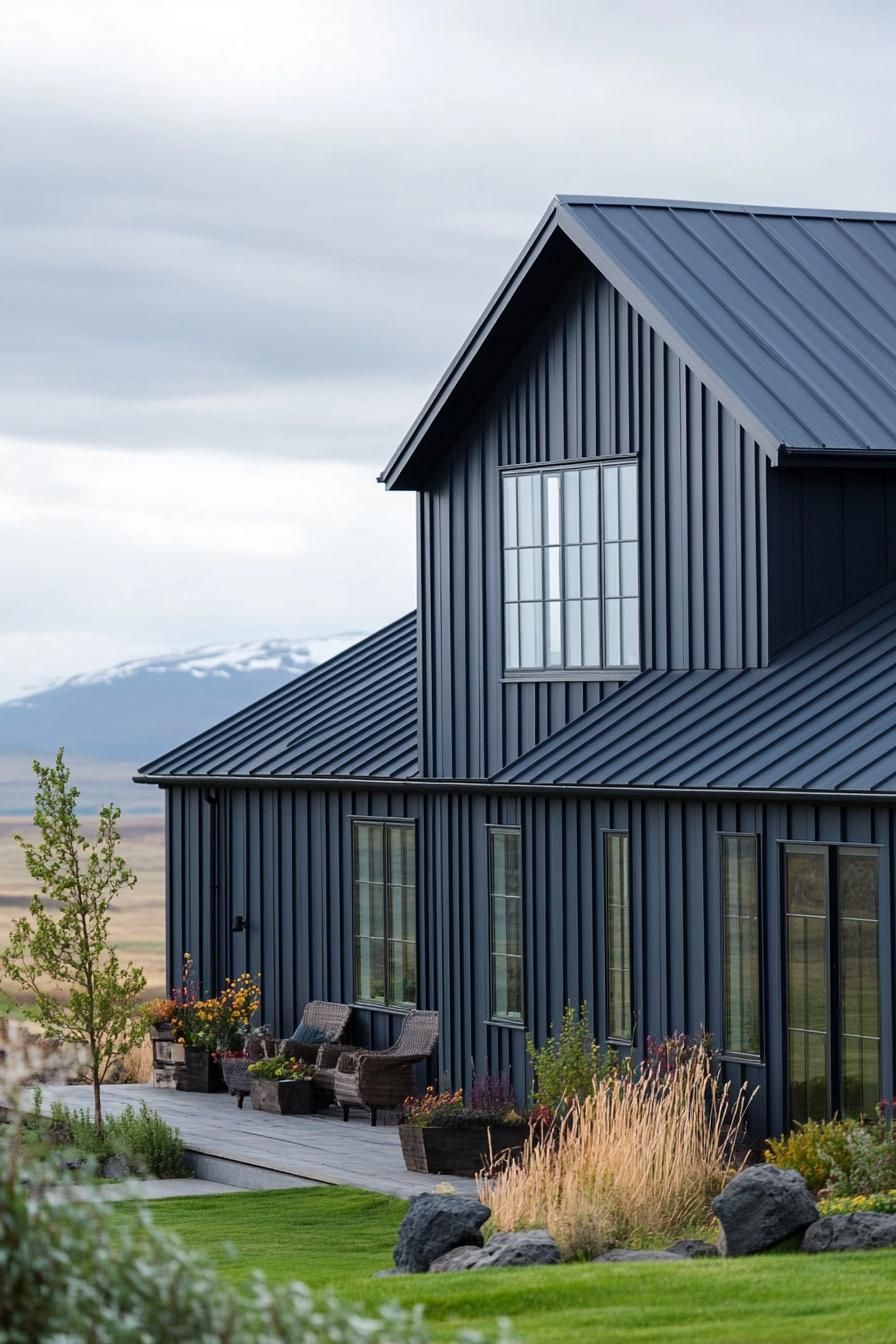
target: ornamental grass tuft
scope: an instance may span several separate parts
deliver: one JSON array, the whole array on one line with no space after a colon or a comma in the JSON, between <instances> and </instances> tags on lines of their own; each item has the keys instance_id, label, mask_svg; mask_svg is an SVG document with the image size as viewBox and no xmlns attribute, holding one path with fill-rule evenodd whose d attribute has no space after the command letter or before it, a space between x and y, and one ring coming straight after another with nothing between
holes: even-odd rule
<instances>
[{"instance_id":1,"label":"ornamental grass tuft","mask_svg":"<svg viewBox=\"0 0 896 1344\"><path fill-rule=\"evenodd\" d=\"M491 1229L505 1231L534 1227L547 1228L566 1257L594 1256L614 1246L638 1244L660 1235L674 1237L710 1220L710 1202L740 1167L735 1152L751 1097L744 1086L734 1096L722 1080L708 1049L694 1048L671 1073L661 1073L649 1064L633 1075L619 1073L596 1081L590 1095L572 1100L548 1141L529 1138L519 1159L501 1158L477 1180L479 1197L492 1208Z\"/></svg>"}]
</instances>

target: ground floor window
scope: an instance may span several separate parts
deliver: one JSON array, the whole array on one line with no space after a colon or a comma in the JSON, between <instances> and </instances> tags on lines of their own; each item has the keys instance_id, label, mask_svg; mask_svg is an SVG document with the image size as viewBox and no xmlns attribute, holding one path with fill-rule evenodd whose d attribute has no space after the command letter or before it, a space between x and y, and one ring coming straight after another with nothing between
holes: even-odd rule
<instances>
[{"instance_id":1,"label":"ground floor window","mask_svg":"<svg viewBox=\"0 0 896 1344\"><path fill-rule=\"evenodd\" d=\"M415 1007L417 998L415 825L412 821L353 821L354 971L354 993L358 1001L401 1007Z\"/></svg>"},{"instance_id":2,"label":"ground floor window","mask_svg":"<svg viewBox=\"0 0 896 1344\"><path fill-rule=\"evenodd\" d=\"M489 830L489 878L491 937L491 1017L498 1020L523 1021L522 945L521 831L517 828L492 826Z\"/></svg>"},{"instance_id":3,"label":"ground floor window","mask_svg":"<svg viewBox=\"0 0 896 1344\"><path fill-rule=\"evenodd\" d=\"M632 1036L631 950L629 862L629 838L627 833L607 832L604 838L606 935L607 1035L611 1040L630 1043Z\"/></svg>"},{"instance_id":4,"label":"ground floor window","mask_svg":"<svg viewBox=\"0 0 896 1344\"><path fill-rule=\"evenodd\" d=\"M726 834L721 836L723 938L724 1025L723 1044L727 1053L759 1057L761 1050L761 1008L760 973L758 836Z\"/></svg>"},{"instance_id":5,"label":"ground floor window","mask_svg":"<svg viewBox=\"0 0 896 1344\"><path fill-rule=\"evenodd\" d=\"M877 848L787 843L784 854L787 957L788 1093L791 1123L837 1114L872 1115L880 1097L880 983L878 920L879 858Z\"/></svg>"}]
</instances>

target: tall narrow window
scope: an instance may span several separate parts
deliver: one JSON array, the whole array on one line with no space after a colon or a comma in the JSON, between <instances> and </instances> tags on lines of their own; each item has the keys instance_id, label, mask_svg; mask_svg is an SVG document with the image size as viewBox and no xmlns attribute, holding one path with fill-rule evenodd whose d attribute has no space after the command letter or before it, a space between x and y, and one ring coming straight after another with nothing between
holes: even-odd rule
<instances>
[{"instance_id":1,"label":"tall narrow window","mask_svg":"<svg viewBox=\"0 0 896 1344\"><path fill-rule=\"evenodd\" d=\"M761 1016L758 870L758 838L754 835L721 835L724 984L724 1048L731 1054L759 1057L761 1049Z\"/></svg>"},{"instance_id":2,"label":"tall narrow window","mask_svg":"<svg viewBox=\"0 0 896 1344\"><path fill-rule=\"evenodd\" d=\"M489 831L489 874L492 972L491 981L491 1016L497 1020L523 1021L522 956L521 834L518 828L491 827Z\"/></svg>"},{"instance_id":3,"label":"tall narrow window","mask_svg":"<svg viewBox=\"0 0 896 1344\"><path fill-rule=\"evenodd\" d=\"M842 1096L844 1112L849 1115L873 1115L880 1097L880 1007L878 927L878 855L873 849L839 848L837 858L840 928L840 964L842 1056Z\"/></svg>"},{"instance_id":4,"label":"tall narrow window","mask_svg":"<svg viewBox=\"0 0 896 1344\"><path fill-rule=\"evenodd\" d=\"M504 473L503 480L504 637L506 670L626 669L639 667L639 580L637 464L630 462Z\"/></svg>"},{"instance_id":5,"label":"tall narrow window","mask_svg":"<svg viewBox=\"0 0 896 1344\"><path fill-rule=\"evenodd\" d=\"M414 824L405 822L355 821L353 825L353 869L355 964L355 995L358 1001L401 1007L415 1007L417 996L416 973L416 877Z\"/></svg>"},{"instance_id":6,"label":"tall narrow window","mask_svg":"<svg viewBox=\"0 0 896 1344\"><path fill-rule=\"evenodd\" d=\"M607 961L607 1034L610 1039L622 1042L631 1042L632 1032L631 952L629 865L629 838L626 833L610 832L605 834L606 945Z\"/></svg>"}]
</instances>

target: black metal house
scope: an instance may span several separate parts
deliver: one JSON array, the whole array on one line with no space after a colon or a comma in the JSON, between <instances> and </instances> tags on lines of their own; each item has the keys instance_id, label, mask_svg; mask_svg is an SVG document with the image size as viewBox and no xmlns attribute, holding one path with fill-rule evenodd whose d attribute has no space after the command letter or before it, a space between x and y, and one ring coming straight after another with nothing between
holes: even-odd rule
<instances>
[{"instance_id":1,"label":"black metal house","mask_svg":"<svg viewBox=\"0 0 896 1344\"><path fill-rule=\"evenodd\" d=\"M648 1035L710 1030L732 1078L760 1085L751 1123L767 1134L808 1116L867 1111L894 1092L894 849L896 845L896 216L557 197L380 479L418 494L418 610L150 765L138 776L167 792L168 963L172 979L187 949L209 985L245 969L262 970L265 1020L290 1030L312 996L354 1002L356 1038L387 1044L410 1004L440 1011L440 1070L458 1083L508 1066L524 1090L526 1032L542 1040L567 1003L588 1002L599 1039L640 1053Z\"/></svg>"}]
</instances>

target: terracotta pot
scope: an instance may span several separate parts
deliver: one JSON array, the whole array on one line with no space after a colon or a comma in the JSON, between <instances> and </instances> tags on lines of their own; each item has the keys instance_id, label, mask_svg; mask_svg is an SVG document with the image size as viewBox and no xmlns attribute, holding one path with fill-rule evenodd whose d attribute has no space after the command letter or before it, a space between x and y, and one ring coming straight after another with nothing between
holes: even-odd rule
<instances>
[{"instance_id":1,"label":"terracotta pot","mask_svg":"<svg viewBox=\"0 0 896 1344\"><path fill-rule=\"evenodd\" d=\"M529 1135L528 1124L485 1126L478 1128L423 1127L409 1124L400 1124L399 1133L405 1163L408 1170L436 1174L452 1174L462 1176L474 1176L489 1164L490 1159L507 1150L518 1154Z\"/></svg>"}]
</instances>

